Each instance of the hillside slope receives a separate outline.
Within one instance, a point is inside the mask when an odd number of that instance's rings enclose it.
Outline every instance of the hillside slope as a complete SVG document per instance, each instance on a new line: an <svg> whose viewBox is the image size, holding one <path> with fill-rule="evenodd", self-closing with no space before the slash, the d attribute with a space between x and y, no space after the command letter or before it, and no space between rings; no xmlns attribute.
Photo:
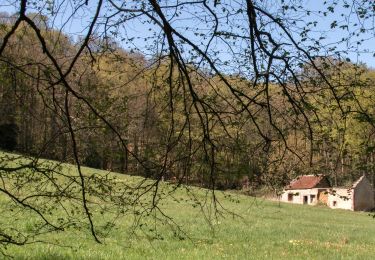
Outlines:
<svg viewBox="0 0 375 260"><path fill-rule="evenodd" d="M239 215L235 217L229 213L208 220L212 215L203 214L198 204L189 194L194 193L199 201L203 201L207 194L207 190L191 187L181 187L161 201L160 208L176 223L182 227L181 232L169 221L155 221L154 216L145 216L138 222L134 222L134 216L129 214L116 219L115 225L98 231L103 239L103 244L96 244L88 230L83 229L79 231L72 227L63 232L47 234L37 239L49 242L36 243L24 246L9 246L6 253L20 259L165 259L211 259L215 258L246 259L287 259L320 259L324 258L333 259L349 258L354 259L372 259L375 252L375 220L366 213L362 213L299 205L282 204L230 193L217 193L220 202L224 208ZM141 180L140 178L117 174L118 183L134 183ZM166 195L175 188L172 184L162 183L160 192ZM103 223L106 219L106 212L94 212L96 223ZM0 210L4 213L7 209L3 194L0 197ZM85 167L85 174L90 175L101 171ZM74 166L64 165L65 171L74 173ZM33 217L31 217L25 225L33 224Z"/></svg>

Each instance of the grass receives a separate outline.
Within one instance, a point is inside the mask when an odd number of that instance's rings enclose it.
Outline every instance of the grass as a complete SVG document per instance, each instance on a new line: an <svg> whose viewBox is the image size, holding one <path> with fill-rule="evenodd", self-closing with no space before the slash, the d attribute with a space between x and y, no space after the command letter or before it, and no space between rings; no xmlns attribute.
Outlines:
<svg viewBox="0 0 375 260"><path fill-rule="evenodd" d="M334 210L321 206L314 206L296 205L279 203L231 193L218 193L219 198L224 207L242 216L234 217L228 214L211 221L213 228L208 224L199 208L188 196L185 189L179 189L170 197L161 202L161 208L181 226L188 236L183 235L167 225L162 225L162 222L155 222L153 216L147 216L140 222L136 231L132 233L133 216L126 215L117 220L115 227L99 231L110 231L106 237L102 236L103 244L99 244L94 241L88 230L78 230L70 228L63 232L45 234L39 238L49 243L37 243L24 246L9 246L6 252L17 259L214 259L219 258L242 259L365 259L373 259L375 251L375 220L366 213L340 210ZM119 182L134 182L140 178L121 175ZM96 212L95 222L101 224L106 223L106 212L103 216ZM190 188L201 199L205 197L206 190L197 188ZM5 212L6 203L3 195L0 195L0 212ZM24 226L33 226L34 216L30 215ZM85 174L98 174L98 170L85 168ZM169 191L174 187L165 183L161 187L163 191ZM65 166L67 172L75 170L71 167Z"/></svg>

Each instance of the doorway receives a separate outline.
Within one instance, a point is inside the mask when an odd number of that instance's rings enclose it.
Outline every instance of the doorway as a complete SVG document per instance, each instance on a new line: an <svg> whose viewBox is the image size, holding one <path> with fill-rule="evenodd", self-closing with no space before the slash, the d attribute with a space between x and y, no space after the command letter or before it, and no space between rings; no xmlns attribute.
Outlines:
<svg viewBox="0 0 375 260"><path fill-rule="evenodd" d="M303 204L308 204L308 196L303 196Z"/></svg>

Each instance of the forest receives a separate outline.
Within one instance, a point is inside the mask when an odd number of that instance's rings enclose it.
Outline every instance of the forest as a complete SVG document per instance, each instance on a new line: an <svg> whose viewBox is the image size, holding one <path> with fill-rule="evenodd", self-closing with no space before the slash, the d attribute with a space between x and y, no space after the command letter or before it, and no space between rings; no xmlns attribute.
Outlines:
<svg viewBox="0 0 375 260"><path fill-rule="evenodd" d="M375 70L363 64L353 64L349 60L332 57L319 57L316 61L320 69L326 71L324 80L308 63L301 64L295 75L303 86L303 93L292 86L294 77L282 82L274 80L265 88L264 84L257 84L244 75L227 73L222 75L212 74L191 64L186 68L195 89L195 97L189 94L176 65L167 57L146 57L138 52L129 52L114 40L104 42L92 37L88 44L89 48L79 57L66 80L79 96L67 96L58 79L56 67L45 57L43 47L30 27L21 23L1 57L0 68L0 144L2 149L27 155L74 163L73 149L70 143L70 130L64 106L68 106L80 158L82 165L106 170L206 187L213 186L218 189L258 189L264 186L280 189L292 178L302 174L327 174L335 185L345 185L365 173L375 182L375 122L373 116L375 112ZM37 14L29 14L35 23L42 28L40 32L60 67L65 70L77 50L74 40L68 35L55 30L47 29L48 18ZM210 172L212 161L207 158L208 149L205 145L204 139L209 139L215 150L215 181L213 185ZM2 14L0 37L9 30L15 18L8 14ZM252 98L247 107L242 105L227 89L228 82L235 87L243 101ZM202 115L193 109L197 101L203 106L198 110L205 112L205 128L200 127ZM326 77L334 88L335 96L325 84ZM100 114L87 107L85 102L96 108ZM241 112L247 109L255 111L249 115ZM111 124L101 121L102 117Z"/></svg>

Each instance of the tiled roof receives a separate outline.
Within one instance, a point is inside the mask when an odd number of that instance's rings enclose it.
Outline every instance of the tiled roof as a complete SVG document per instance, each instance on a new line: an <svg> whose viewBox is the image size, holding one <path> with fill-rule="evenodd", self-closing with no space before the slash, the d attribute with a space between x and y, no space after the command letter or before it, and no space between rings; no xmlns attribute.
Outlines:
<svg viewBox="0 0 375 260"><path fill-rule="evenodd" d="M291 182L285 189L309 189L314 188L325 178L327 178L323 175L302 175L304 176L300 176L293 180Z"/></svg>

